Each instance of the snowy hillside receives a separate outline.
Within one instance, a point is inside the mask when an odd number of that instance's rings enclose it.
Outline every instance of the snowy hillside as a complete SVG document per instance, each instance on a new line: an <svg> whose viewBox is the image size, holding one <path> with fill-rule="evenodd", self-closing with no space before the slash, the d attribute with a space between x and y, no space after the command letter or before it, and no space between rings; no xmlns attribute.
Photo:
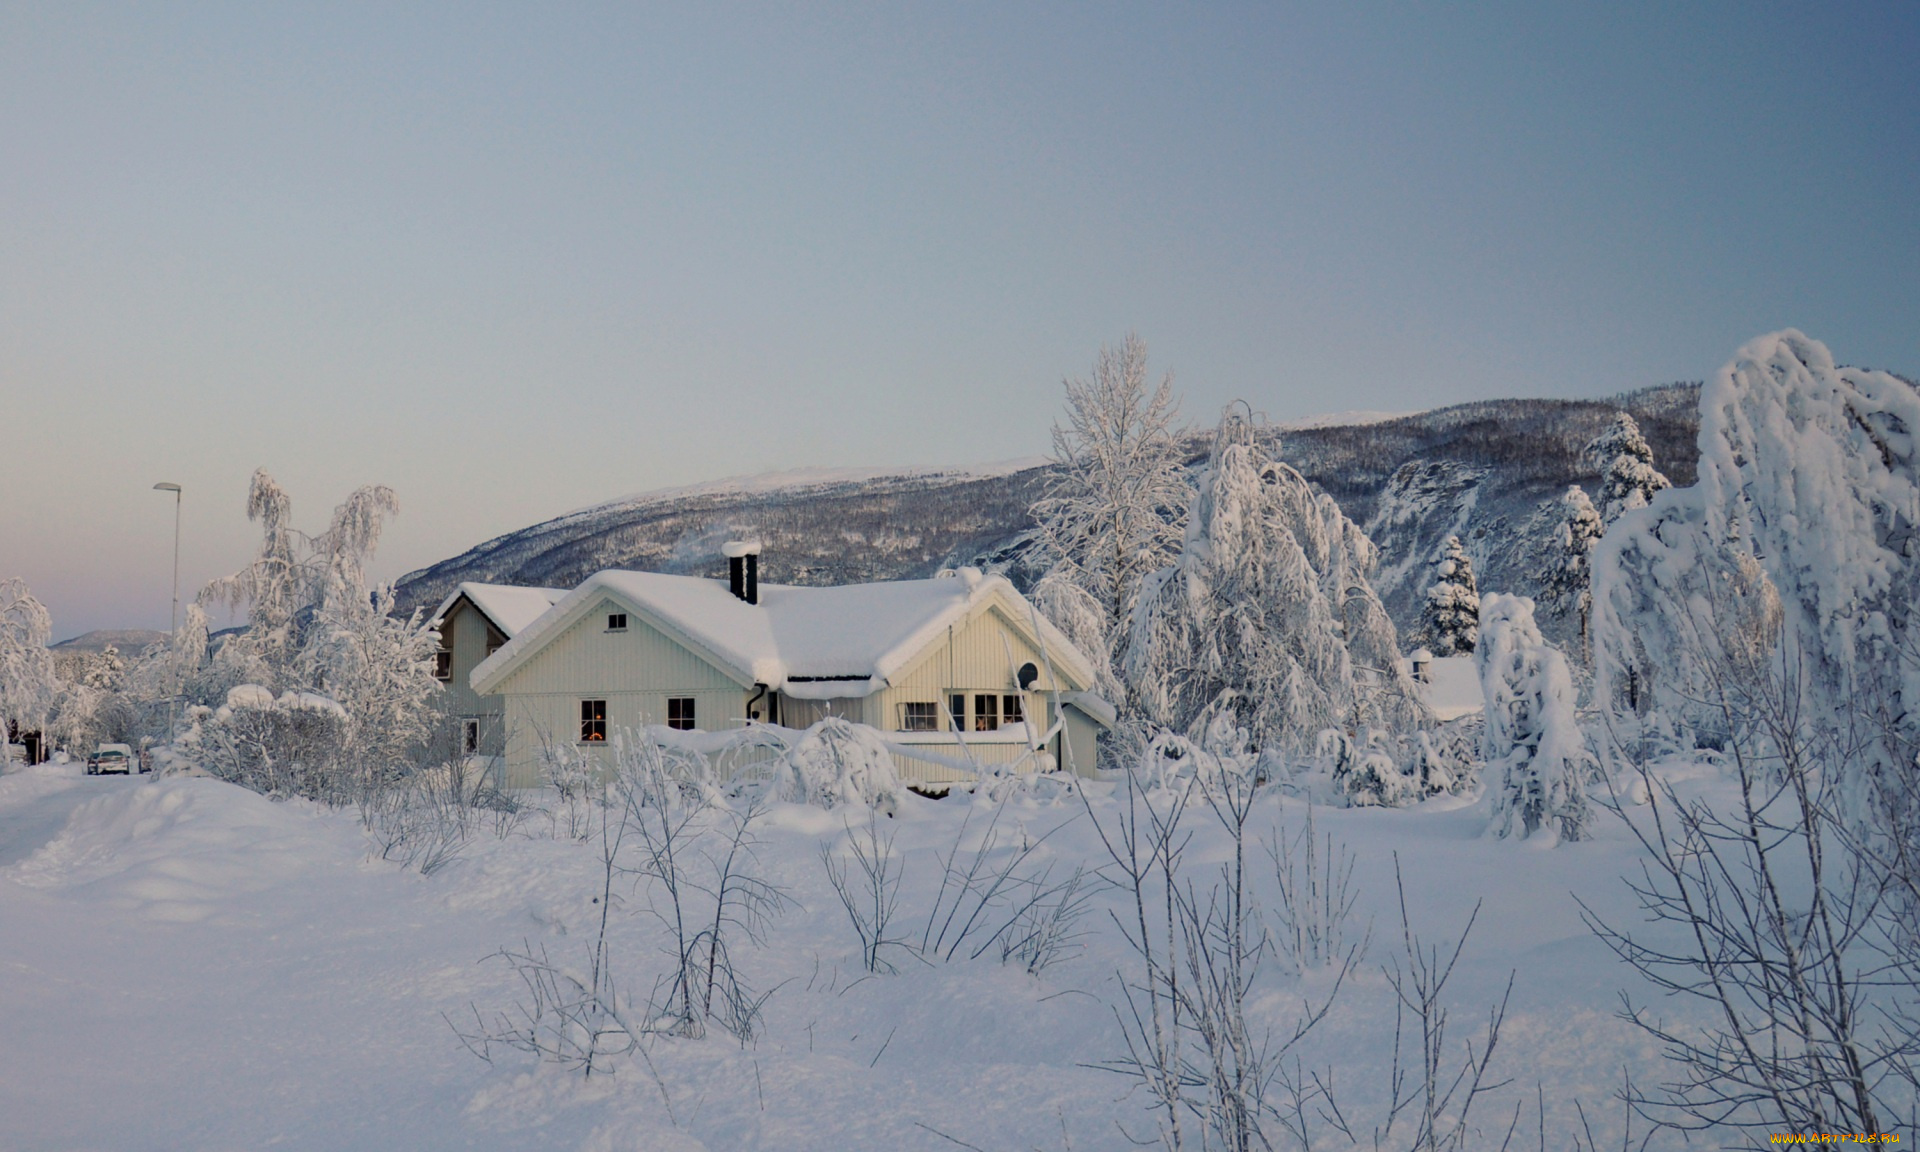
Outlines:
<svg viewBox="0 0 1920 1152"><path fill-rule="evenodd" d="M1034 527L1026 510L1046 485L1044 460L965 470L820 470L748 478L639 495L582 510L492 540L402 578L401 607L431 606L462 580L568 587L607 566L720 577L726 571L718 548L729 538L751 534L765 542L763 579L778 583L821 584L920 577L960 563L1003 568L1020 585L1031 576L1021 563ZM1382 552L1378 592L1403 632L1414 625L1432 561L1449 534L1461 536L1490 590L1536 593L1537 556L1553 526L1532 520L1537 508L1573 483L1593 484L1596 477L1579 452L1622 409L1634 415L1675 483L1691 483L1698 389L1693 385L1667 385L1603 401L1512 400L1480 402L1412 414L1346 413L1276 426L1283 456L1367 529ZM1189 445L1193 463L1202 462L1208 442L1196 434Z"/></svg>

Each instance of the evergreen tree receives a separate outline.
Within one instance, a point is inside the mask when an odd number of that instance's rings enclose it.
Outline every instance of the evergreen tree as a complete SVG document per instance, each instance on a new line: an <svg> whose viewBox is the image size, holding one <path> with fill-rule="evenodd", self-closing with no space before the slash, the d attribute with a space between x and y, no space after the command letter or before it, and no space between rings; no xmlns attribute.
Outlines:
<svg viewBox="0 0 1920 1152"><path fill-rule="evenodd" d="M1564 840L1584 839L1592 819L1584 789L1590 761L1574 714L1574 691L1566 659L1545 642L1534 621L1532 600L1492 593L1484 601L1484 638L1475 655L1485 701L1483 747L1486 770L1496 786L1491 829L1497 836L1526 838L1543 833Z"/></svg>
<svg viewBox="0 0 1920 1152"><path fill-rule="evenodd" d="M1601 511L1604 524L1610 525L1624 513L1647 505L1655 494L1670 487L1670 481L1655 468L1651 449L1631 415L1620 411L1608 430L1587 445L1584 455L1602 473Z"/></svg>
<svg viewBox="0 0 1920 1152"><path fill-rule="evenodd" d="M1457 536L1449 536L1444 553L1436 565L1436 581L1428 590L1426 604L1428 642L1434 655L1443 657L1473 653L1477 642L1480 602L1471 561Z"/></svg>
<svg viewBox="0 0 1920 1152"><path fill-rule="evenodd" d="M1592 555L1605 531L1604 522L1583 489L1574 484L1561 498L1562 518L1558 534L1558 546L1542 576L1543 600L1555 614L1575 616L1583 659L1588 647L1591 610L1591 575Z"/></svg>

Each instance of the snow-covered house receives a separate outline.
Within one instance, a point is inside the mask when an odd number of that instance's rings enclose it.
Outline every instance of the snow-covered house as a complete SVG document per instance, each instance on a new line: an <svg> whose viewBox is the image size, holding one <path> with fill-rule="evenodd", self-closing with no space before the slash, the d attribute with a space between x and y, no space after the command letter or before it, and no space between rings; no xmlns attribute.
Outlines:
<svg viewBox="0 0 1920 1152"><path fill-rule="evenodd" d="M892 744L929 755L896 755L904 776L925 781L959 778L952 765L1045 762L1032 745L1060 719L1061 729L1041 752L1068 769L1092 771L1098 729L1113 722L1112 708L1094 694L1095 674L1084 656L1003 578L965 569L928 579L827 587L758 585L752 550L731 545L732 581L617 570L599 572L561 599L473 670L470 689L480 697L503 700L506 786L537 785L546 750L562 744L602 755L620 731L652 724L711 732L759 722L800 729L832 714L881 729Z"/></svg>
<svg viewBox="0 0 1920 1152"><path fill-rule="evenodd" d="M470 677L476 667L548 610L566 594L563 590L463 582L437 608L432 619L442 639L434 670L449 698L447 712L459 725L455 737L460 754L498 757L504 753L503 701L497 696L482 696L473 690Z"/></svg>

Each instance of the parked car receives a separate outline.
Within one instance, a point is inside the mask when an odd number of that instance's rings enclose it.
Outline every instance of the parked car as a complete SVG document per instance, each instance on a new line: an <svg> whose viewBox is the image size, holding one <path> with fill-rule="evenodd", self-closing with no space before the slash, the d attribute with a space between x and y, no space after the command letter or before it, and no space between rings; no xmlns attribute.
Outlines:
<svg viewBox="0 0 1920 1152"><path fill-rule="evenodd" d="M122 773L131 775L141 770L138 757L129 745L122 743L101 743L95 752L88 755L85 770L87 775L96 775L108 773Z"/></svg>

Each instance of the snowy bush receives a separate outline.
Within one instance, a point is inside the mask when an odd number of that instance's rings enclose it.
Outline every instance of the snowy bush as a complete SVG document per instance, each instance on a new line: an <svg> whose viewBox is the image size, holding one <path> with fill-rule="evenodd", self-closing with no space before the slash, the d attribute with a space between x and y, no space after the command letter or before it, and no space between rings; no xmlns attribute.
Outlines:
<svg viewBox="0 0 1920 1152"><path fill-rule="evenodd" d="M1494 792L1491 831L1501 837L1543 834L1568 841L1585 838L1591 816L1584 790L1591 760L1574 714L1574 690L1566 660L1543 640L1534 621L1531 599L1491 593L1483 603L1482 643L1475 656L1485 699L1483 753Z"/></svg>
<svg viewBox="0 0 1920 1152"><path fill-rule="evenodd" d="M830 716L811 726L784 756L782 798L793 802L812 804L829 809L843 805L857 805L891 812L897 810L906 793L888 747L875 729Z"/></svg>
<svg viewBox="0 0 1920 1152"><path fill-rule="evenodd" d="M1199 480L1182 552L1174 564L1147 577L1137 603L1124 662L1130 700L1154 725L1198 736L1210 713L1228 706L1260 747L1274 752L1302 745L1321 729L1371 723L1410 730L1431 720L1401 665L1393 626L1367 580L1377 560L1373 545L1328 496L1318 494L1296 470L1266 455L1249 416L1230 407L1217 430L1208 467Z"/></svg>
<svg viewBox="0 0 1920 1152"><path fill-rule="evenodd" d="M207 715L181 743L198 765L214 776L267 795L309 798L337 804L352 803L360 794L346 758L348 719L337 703L317 694L290 691L278 697L262 685L244 684L229 690L225 704Z"/></svg>
<svg viewBox="0 0 1920 1152"><path fill-rule="evenodd" d="M1457 536L1448 536L1444 553L1435 566L1435 582L1427 591L1425 617L1427 642L1435 656L1446 657L1472 653L1477 639L1480 602L1472 564Z"/></svg>
<svg viewBox="0 0 1920 1152"><path fill-rule="evenodd" d="M1335 787L1352 807L1397 807L1420 797L1418 779L1403 773L1387 733L1369 729L1364 731L1360 740L1336 743L1339 755L1332 769L1332 779Z"/></svg>

